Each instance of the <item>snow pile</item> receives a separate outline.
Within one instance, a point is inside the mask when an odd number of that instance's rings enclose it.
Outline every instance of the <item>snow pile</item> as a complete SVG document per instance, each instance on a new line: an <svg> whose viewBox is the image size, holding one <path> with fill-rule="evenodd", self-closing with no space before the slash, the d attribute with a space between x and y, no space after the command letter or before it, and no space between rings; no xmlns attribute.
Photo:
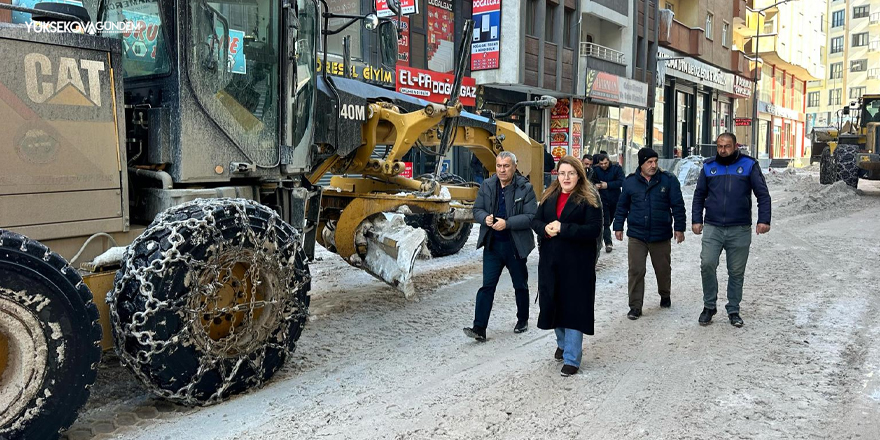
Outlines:
<svg viewBox="0 0 880 440"><path fill-rule="evenodd" d="M848 186L842 180L830 185L823 185L808 178L804 178L797 186L789 186L785 191L797 193L779 205L784 211L794 214L804 214L850 208L859 205L860 191Z"/></svg>
<svg viewBox="0 0 880 440"><path fill-rule="evenodd" d="M92 262L96 267L100 267L113 265L117 265L121 264L126 247L112 247L102 254L95 258Z"/></svg>

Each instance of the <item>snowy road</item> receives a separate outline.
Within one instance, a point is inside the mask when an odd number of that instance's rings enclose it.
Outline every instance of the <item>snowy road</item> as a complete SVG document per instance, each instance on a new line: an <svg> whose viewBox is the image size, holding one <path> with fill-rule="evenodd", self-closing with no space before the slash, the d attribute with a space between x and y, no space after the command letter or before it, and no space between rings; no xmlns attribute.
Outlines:
<svg viewBox="0 0 880 440"><path fill-rule="evenodd" d="M514 335L515 307L509 278L503 274L489 328L489 341L481 344L465 338L460 329L472 322L475 293L480 284L480 252L473 250L476 228L465 251L453 257L419 262L416 272L417 301L405 301L399 294L364 273L357 272L326 251L313 266L312 317L288 366L263 388L210 408L190 409L155 401L111 356L106 356L89 405L66 437L73 439L189 439L388 438L621 439L756 438L805 439L880 438L880 230L880 185L860 196L845 187L817 185L815 176L783 175L768 177L773 197L773 230L754 239L745 282L742 310L745 328L733 328L721 314L706 328L696 324L702 306L699 270L699 237L687 232L685 243L673 247L673 308L661 310L650 265L642 319L627 321L626 252L622 244L600 258L596 308L596 336L586 338L581 373L568 378L560 377L552 332L534 329L538 308L533 305L530 331ZM530 285L535 291L537 255L530 257ZM721 275L721 307L726 277Z"/></svg>

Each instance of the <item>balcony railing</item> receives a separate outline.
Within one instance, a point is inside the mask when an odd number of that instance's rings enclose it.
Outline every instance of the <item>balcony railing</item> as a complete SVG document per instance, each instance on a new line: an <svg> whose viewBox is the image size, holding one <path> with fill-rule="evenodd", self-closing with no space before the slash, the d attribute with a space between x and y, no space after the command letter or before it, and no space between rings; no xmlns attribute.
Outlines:
<svg viewBox="0 0 880 440"><path fill-rule="evenodd" d="M626 65L625 56L622 52L590 42L580 42L580 56L591 57L623 65Z"/></svg>
<svg viewBox="0 0 880 440"><path fill-rule="evenodd" d="M870 19L870 24L875 24L880 23L880 12L874 12L876 13L871 13L870 16L869 21Z"/></svg>

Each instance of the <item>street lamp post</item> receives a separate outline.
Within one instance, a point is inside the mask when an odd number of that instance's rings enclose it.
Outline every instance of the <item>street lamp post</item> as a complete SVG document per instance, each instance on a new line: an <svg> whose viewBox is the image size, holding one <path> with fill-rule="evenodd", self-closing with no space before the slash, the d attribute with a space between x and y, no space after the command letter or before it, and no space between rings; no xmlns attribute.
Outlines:
<svg viewBox="0 0 880 440"><path fill-rule="evenodd" d="M758 98L757 94L758 86L758 79L760 52L759 43L762 29L760 21L756 17L756 31L754 49L754 53L755 67L753 75L753 86L752 97L753 101L752 134L752 152L754 157L757 158L758 152L757 138L758 122ZM795 0L783 0L754 12L758 15L763 16L764 11ZM764 36L773 36L777 34L767 34Z"/></svg>

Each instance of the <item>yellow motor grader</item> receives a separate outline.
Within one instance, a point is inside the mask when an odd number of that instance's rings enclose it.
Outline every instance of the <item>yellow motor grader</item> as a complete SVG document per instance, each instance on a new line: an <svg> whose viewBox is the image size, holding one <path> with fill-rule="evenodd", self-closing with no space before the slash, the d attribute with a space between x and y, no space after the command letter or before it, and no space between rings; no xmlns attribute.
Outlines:
<svg viewBox="0 0 880 440"><path fill-rule="evenodd" d="M331 13L325 0L265 0L86 2L85 7L67 1L22 7L0 3L0 155L0 438L52 439L72 423L88 397L103 350L114 348L122 362L152 391L168 400L189 405L209 404L264 384L294 351L307 317L311 279L308 266L316 242L410 295L413 263L427 239L424 229L407 226L407 216L420 215L438 232L454 237L468 231L476 186L446 184L438 171L421 180L402 177L404 154L415 147L442 157L453 147L468 149L487 165L503 150L520 157L518 168L541 193L543 148L514 125L462 111L458 96L468 53L467 37L461 44L452 97L444 104L434 104L343 77L331 77L318 67L319 46L326 53L328 37L357 22L371 31L383 67L395 69L398 33L392 20ZM548 108L555 100L547 98L521 104ZM334 173L329 188L318 186L320 177ZM344 21L342 28L330 29L330 19ZM400 15L398 2L389 0L390 8Z"/></svg>

